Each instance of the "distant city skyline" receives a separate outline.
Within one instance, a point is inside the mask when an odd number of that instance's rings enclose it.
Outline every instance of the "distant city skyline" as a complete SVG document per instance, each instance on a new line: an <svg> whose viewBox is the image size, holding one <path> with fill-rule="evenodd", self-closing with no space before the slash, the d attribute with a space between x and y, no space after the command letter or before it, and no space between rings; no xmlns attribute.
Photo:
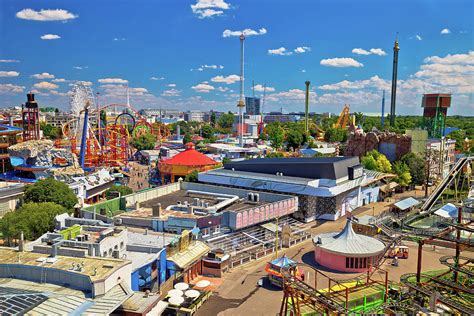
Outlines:
<svg viewBox="0 0 474 316"><path fill-rule="evenodd" d="M383 89L385 92L385 113L389 112L393 46L397 33L400 45L397 99L397 114L422 115L421 100L423 93L453 93L453 100L449 115L474 115L474 70L473 1L401 1L396 3L372 1L258 1L254 0L132 1L25 1L1 0L0 40L3 44L0 49L0 107L18 106L26 101L26 92L33 91L40 106L50 106L68 110L70 85L79 80L89 82L94 92L100 92L100 104L126 103L127 85L131 104L138 109L159 107L185 110L237 111L239 70L239 34L245 32L245 94L252 97L252 81L255 81L255 96L261 98L266 85L265 111L303 112L305 81L311 80L310 111L339 113L346 103L351 105L351 111L380 113Z"/></svg>

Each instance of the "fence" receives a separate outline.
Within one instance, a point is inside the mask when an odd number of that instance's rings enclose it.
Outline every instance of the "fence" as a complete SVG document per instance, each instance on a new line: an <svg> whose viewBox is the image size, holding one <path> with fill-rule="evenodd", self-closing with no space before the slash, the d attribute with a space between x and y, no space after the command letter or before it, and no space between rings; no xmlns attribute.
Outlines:
<svg viewBox="0 0 474 316"><path fill-rule="evenodd" d="M123 197L124 201L124 209L134 207L137 202L141 203L149 200L154 199L167 194L180 190L180 182L176 182L171 184L154 188L148 189L131 194Z"/></svg>

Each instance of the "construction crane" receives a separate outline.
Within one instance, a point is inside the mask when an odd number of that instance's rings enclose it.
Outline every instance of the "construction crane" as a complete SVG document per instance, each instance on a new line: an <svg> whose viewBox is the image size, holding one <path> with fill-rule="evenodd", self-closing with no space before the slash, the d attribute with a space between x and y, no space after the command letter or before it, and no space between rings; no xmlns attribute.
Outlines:
<svg viewBox="0 0 474 316"><path fill-rule="evenodd" d="M334 125L333 123L333 128L338 128L345 129L349 121L350 109L350 105L346 104L345 103L343 110L342 110L336 123Z"/></svg>

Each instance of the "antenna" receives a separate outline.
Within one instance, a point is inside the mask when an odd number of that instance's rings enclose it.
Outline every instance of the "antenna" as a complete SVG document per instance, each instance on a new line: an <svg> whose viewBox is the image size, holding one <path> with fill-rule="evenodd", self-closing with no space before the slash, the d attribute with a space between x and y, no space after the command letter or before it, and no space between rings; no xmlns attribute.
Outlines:
<svg viewBox="0 0 474 316"><path fill-rule="evenodd" d="M254 80L252 80L252 89L253 97L255 100L255 89Z"/></svg>
<svg viewBox="0 0 474 316"><path fill-rule="evenodd" d="M240 130L238 134L239 134L239 146L243 146L243 107L245 106L244 99L244 48L244 44L245 36L243 32L242 33L239 38L240 40L240 96L238 104L239 112L239 124Z"/></svg>
<svg viewBox="0 0 474 316"><path fill-rule="evenodd" d="M263 114L263 109L265 101L266 91L266 83L264 83L263 92L263 96L262 101L261 108L260 111L262 116Z"/></svg>

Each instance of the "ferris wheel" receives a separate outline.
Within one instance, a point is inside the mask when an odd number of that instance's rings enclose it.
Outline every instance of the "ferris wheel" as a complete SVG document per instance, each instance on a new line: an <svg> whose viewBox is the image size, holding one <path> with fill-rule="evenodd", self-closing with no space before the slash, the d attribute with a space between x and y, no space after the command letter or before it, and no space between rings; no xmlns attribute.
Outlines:
<svg viewBox="0 0 474 316"><path fill-rule="evenodd" d="M88 83L83 81L77 81L74 85L71 91L70 108L72 114L76 117L80 116L81 111L83 111L88 101L91 109L95 109L95 100L94 95L92 89Z"/></svg>

